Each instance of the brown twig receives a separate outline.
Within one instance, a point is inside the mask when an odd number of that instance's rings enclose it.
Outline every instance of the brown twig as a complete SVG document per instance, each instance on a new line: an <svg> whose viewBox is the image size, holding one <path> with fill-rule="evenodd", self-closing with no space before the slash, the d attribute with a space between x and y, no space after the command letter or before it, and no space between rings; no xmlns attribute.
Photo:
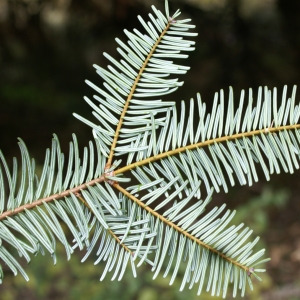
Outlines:
<svg viewBox="0 0 300 300"><path fill-rule="evenodd" d="M12 210L9 210L5 212L0 215L0 220L2 220L6 218L6 217L10 217L24 211L26 209L31 209L41 205L46 202L50 202L54 200L58 200L68 196L72 193L75 195L80 195L80 191L83 189L86 189L87 185L92 186L98 183L105 181L105 177L101 175L101 177L95 179L89 182L80 185L74 188L65 191L61 193L54 194L48 197L42 198L32 202L32 203L25 204ZM84 199L83 203L87 206L88 206Z"/></svg>

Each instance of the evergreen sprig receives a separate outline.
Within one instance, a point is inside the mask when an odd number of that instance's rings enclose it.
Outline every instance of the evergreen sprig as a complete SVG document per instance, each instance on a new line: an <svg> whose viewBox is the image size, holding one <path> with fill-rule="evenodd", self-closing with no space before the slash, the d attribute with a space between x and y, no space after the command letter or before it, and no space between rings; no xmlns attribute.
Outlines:
<svg viewBox="0 0 300 300"><path fill-rule="evenodd" d="M119 61L104 53L110 64L106 69L95 65L97 72L103 80L103 88L86 81L97 93L93 101L85 97L86 102L91 106L97 122L93 123L77 114L73 114L92 128L93 139L80 155L75 134L70 144L68 157L62 153L58 138L54 135L51 148L47 149L41 176L35 174L35 161L30 156L24 142L20 138L21 166L14 157L12 171L0 151L0 258L16 275L19 271L27 281L27 275L16 256L24 257L28 263L31 259L30 254L49 252L56 264L56 242L62 242L69 260L76 247L86 251L83 261L96 252L96 264L104 260L105 266L101 273L101 281L108 273L112 273L112 279L120 280L129 264L134 276L138 276L135 268L144 263L150 264L155 279L164 268L163 276L171 275L170 284L177 278L179 268L183 265L185 270L180 289L196 287L199 295L204 288L213 295L225 297L229 284L232 283L234 296L239 292L243 297L247 284L252 288L252 277L260 278L257 273L266 271L256 267L269 260L263 257L265 249L255 251L254 247L259 238L249 240L252 230L242 224L236 226L231 223L235 213L225 209L225 204L206 212L206 208L214 193L222 189L226 192L237 181L242 185L258 182L257 167L261 167L268 181L274 172L293 172L299 165L300 126L299 122L300 108L295 102L296 87L288 100L285 86L281 102L277 103L277 90L271 92L267 87L259 89L256 102L250 88L247 101L243 90L236 110L231 89L226 104L223 90L215 94L212 111L208 111L199 94L187 104L183 100L178 108L175 102L162 101L160 97L171 93L184 83L175 76L187 73L188 67L177 64L177 60L189 57L185 52L193 50L194 41L188 40L197 34L189 31L195 27L188 20L179 20L180 11L171 16L166 0L164 14L152 6L153 14L149 14L150 21L145 21L139 16L145 34L135 29L131 32L124 30L128 40L126 44L117 38L118 51L123 58ZM11 247L16 248L16 253L10 252ZM69 233L74 237L71 241L68 237ZM1 268L0 275L2 281L3 273Z"/></svg>

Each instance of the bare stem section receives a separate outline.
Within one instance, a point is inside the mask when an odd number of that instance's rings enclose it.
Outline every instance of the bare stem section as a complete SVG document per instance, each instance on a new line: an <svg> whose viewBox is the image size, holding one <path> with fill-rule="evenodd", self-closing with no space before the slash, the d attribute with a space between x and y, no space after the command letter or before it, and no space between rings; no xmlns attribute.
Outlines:
<svg viewBox="0 0 300 300"><path fill-rule="evenodd" d="M85 200L81 197L81 190L86 189L88 185L89 186L93 186L97 183L100 183L106 180L104 176L99 177L89 182L80 185L71 189L65 191L61 193L54 194L48 197L42 198L32 202L33 203L28 203L16 208L13 210L9 210L5 212L0 215L0 220L2 220L6 218L6 217L10 217L24 211L25 209L29 210L41 205L46 202L50 202L54 200L58 200L71 195L69 194L73 194L76 196L83 202L85 206L89 207Z"/></svg>

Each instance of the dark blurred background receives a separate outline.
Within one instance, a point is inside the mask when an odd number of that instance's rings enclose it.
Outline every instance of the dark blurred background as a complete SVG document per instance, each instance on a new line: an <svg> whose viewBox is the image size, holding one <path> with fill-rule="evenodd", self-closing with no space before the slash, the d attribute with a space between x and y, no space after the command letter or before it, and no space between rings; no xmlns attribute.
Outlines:
<svg viewBox="0 0 300 300"><path fill-rule="evenodd" d="M152 4L164 11L164 0L90 0L86 1L74 0L0 0L0 147L9 161L19 154L16 137L21 137L38 163L42 164L46 146L50 147L52 133L57 133L66 152L72 132L76 133L81 145L85 145L91 137L90 129L72 116L73 111L91 119L90 109L83 100L84 95L90 96L94 93L84 82L85 78L101 86L101 81L92 67L93 63L103 66L108 65L101 52L107 52L117 58L115 37L126 40L123 29L141 28L136 16L140 15L146 18ZM285 83L290 93L293 85L300 83L300 0L170 0L171 11L181 8L183 18L192 18L198 33L196 49L185 62L192 69L182 79L186 83L177 92L168 96L169 100L187 100L200 92L204 102L211 103L215 92L223 88L228 96L228 86L233 86L237 100L242 89L253 87L255 94L259 86L278 87L279 96ZM255 291L248 294L247 299L300 299L300 237L299 172L293 175L272 176L270 184L263 179L252 187L236 187L227 194L218 194L215 198L216 205L225 202L232 208L238 208L238 213L234 223L244 222L261 236L260 246L265 247L272 260L267 266L267 272L262 283L254 280ZM4 282L0 288L1 299L122 299L150 300L155 299L199 299L195 290L178 293L180 280L171 288L165 278L153 281L147 267L142 268L137 279L133 279L129 271L123 281L111 283L108 278L100 284L101 267L93 265L93 260L80 264L80 252L67 263L62 249L58 265L52 266L51 259L35 258L27 268L31 280L27 284L20 275L15 278L7 270ZM200 299L212 299L204 294Z"/></svg>

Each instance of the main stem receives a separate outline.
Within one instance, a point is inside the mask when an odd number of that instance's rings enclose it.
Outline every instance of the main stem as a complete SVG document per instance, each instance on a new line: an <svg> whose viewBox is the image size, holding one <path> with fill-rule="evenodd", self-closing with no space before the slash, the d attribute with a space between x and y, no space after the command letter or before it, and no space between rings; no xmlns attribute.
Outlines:
<svg viewBox="0 0 300 300"><path fill-rule="evenodd" d="M43 198L23 205L16 208L15 209L6 211L0 215L0 221L6 218L6 217L10 217L24 211L25 209L29 210L41 205L46 202L50 202L54 200L58 200L69 196L72 194L76 195L84 204L86 206L89 208L88 204L85 201L81 196L81 190L87 188L87 185L92 186L96 185L96 183L100 183L104 181L105 181L105 177L101 175L101 177L95 179L87 183L82 184L74 188L65 191L61 193L54 194L48 197Z"/></svg>

